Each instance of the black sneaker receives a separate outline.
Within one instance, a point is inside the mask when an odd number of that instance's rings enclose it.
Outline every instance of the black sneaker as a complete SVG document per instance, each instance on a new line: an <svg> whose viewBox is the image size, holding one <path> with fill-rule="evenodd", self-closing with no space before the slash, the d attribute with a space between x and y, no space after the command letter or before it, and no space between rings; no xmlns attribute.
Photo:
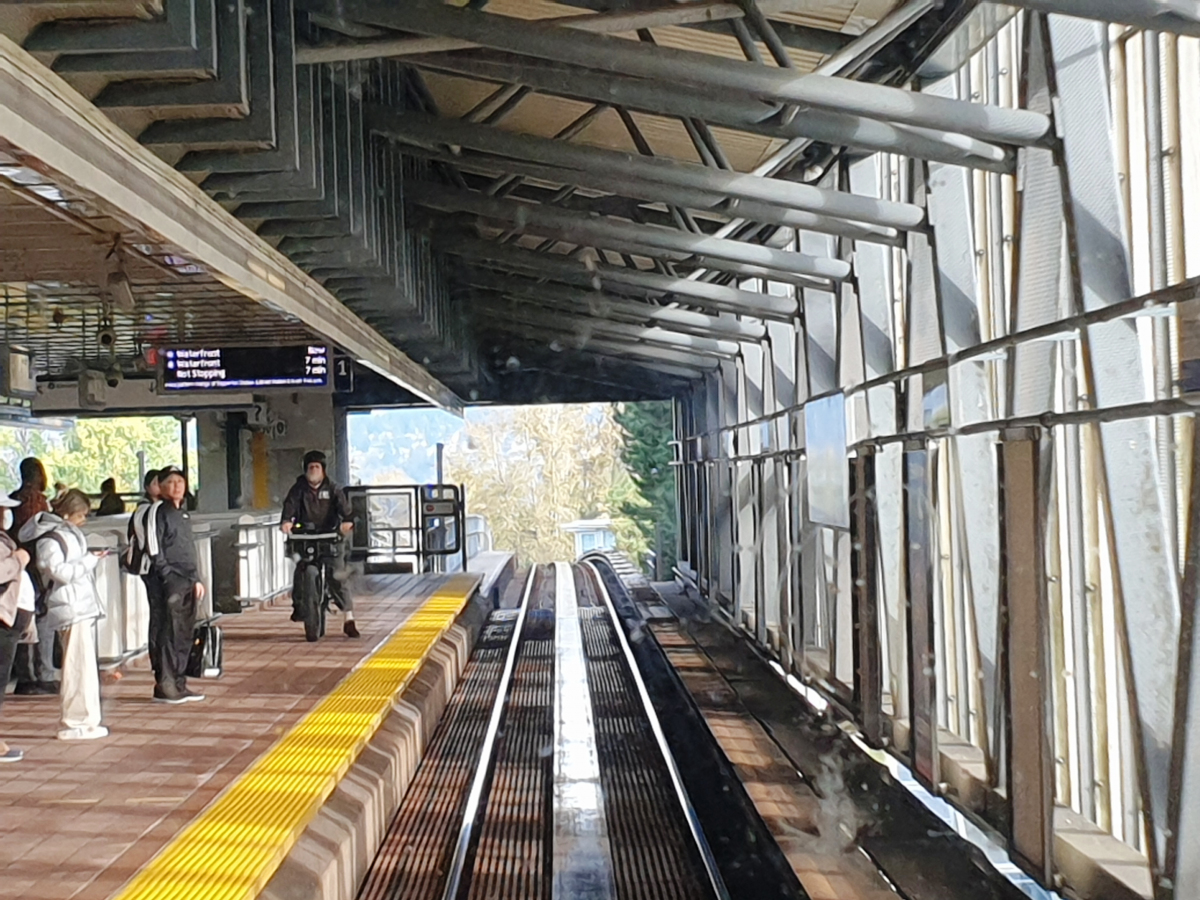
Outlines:
<svg viewBox="0 0 1200 900"><path fill-rule="evenodd" d="M291 622L302 622L304 618L302 613L298 607L294 606L290 618Z"/></svg>
<svg viewBox="0 0 1200 900"><path fill-rule="evenodd" d="M360 634L357 628L354 620L348 620L344 622L343 630L346 636L352 638L359 638Z"/></svg>
<svg viewBox="0 0 1200 900"><path fill-rule="evenodd" d="M182 704L186 701L181 693L168 693L159 687L155 687L153 695L154 702L176 705Z"/></svg>
<svg viewBox="0 0 1200 900"><path fill-rule="evenodd" d="M188 702L198 702L206 700L206 695L185 688L177 695L180 699L179 702L187 703Z"/></svg>
<svg viewBox="0 0 1200 900"><path fill-rule="evenodd" d="M29 682L19 683L14 690L14 694L24 696L55 695L59 693L59 687L58 682L51 681L49 682Z"/></svg>

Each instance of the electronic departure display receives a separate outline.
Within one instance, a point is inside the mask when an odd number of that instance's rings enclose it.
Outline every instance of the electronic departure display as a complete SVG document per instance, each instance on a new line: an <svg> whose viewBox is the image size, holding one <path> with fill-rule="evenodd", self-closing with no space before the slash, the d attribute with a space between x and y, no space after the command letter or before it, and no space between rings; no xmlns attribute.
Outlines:
<svg viewBox="0 0 1200 900"><path fill-rule="evenodd" d="M271 389L328 388L331 383L331 352L326 344L282 347L173 348L161 351L162 387L165 391L230 390L250 391Z"/></svg>

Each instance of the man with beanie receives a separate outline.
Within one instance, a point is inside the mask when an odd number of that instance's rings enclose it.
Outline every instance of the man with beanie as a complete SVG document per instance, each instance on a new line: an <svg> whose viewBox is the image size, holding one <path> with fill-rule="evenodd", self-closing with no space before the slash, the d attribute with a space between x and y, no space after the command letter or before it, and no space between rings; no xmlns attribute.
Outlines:
<svg viewBox="0 0 1200 900"><path fill-rule="evenodd" d="M298 477L284 501L280 529L289 536L296 524L304 531L315 533L335 533L348 534L353 528L351 509L343 490L328 478L326 470L326 456L322 451L312 450L304 455L304 474ZM330 586L338 606L345 612L344 634L355 639L360 636L354 620L353 602L337 577L331 579ZM293 590L293 621L300 621L300 612L295 603L296 592L301 582L303 566L297 566Z"/></svg>

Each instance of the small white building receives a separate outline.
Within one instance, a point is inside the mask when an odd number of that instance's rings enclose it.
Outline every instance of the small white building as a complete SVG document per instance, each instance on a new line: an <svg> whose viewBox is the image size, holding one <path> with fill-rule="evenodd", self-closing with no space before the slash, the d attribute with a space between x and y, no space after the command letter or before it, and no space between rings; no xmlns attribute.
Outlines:
<svg viewBox="0 0 1200 900"><path fill-rule="evenodd" d="M567 523L560 526L562 530L574 535L576 557L581 557L588 552L614 549L616 545L616 538L612 528L612 520L606 517L583 519Z"/></svg>

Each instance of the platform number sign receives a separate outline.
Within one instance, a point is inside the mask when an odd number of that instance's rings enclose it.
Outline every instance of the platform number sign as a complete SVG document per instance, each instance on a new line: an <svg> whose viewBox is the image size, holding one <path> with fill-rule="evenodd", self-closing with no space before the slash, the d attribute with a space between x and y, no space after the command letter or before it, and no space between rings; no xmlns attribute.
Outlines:
<svg viewBox="0 0 1200 900"><path fill-rule="evenodd" d="M354 389L354 366L352 360L345 356L337 355L334 359L334 390L338 393L352 393Z"/></svg>

